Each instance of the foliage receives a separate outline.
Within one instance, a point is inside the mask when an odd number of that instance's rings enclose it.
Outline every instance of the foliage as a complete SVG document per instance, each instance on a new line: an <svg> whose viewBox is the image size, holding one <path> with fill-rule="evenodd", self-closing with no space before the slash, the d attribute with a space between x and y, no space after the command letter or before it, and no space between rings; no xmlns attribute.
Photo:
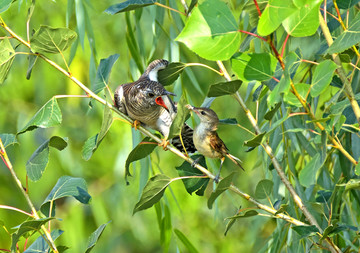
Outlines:
<svg viewBox="0 0 360 253"><path fill-rule="evenodd" d="M0 82L0 155L3 162L0 168L0 251L23 252L62 252L69 248L74 252L157 251L221 252L305 252L310 251L355 252L359 249L360 195L359 139L360 108L359 53L358 49L360 24L359 1L255 0L222 1L218 0L189 1L129 0L120 3L109 1L68 0L67 7L56 1L37 2L33 1L1 1ZM169 146L167 153L156 146L162 140L151 131L140 126L137 132L129 126L134 122L114 107L113 92L117 85L137 80L150 61L162 58L169 60L169 67L159 72L159 80L166 88L177 94L178 114L171 128L170 137L180 135L184 121L194 127L198 122L193 118L188 119L186 104L211 106L221 118L218 132L233 155L240 157L246 172L241 171L227 159L221 172L223 179L216 185L213 181L220 162L197 154L188 156Z"/></svg>

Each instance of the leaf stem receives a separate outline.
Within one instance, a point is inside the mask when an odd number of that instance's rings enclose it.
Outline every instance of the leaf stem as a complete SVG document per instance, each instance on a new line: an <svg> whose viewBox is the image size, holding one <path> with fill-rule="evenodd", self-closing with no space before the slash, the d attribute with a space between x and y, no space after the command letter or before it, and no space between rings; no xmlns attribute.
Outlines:
<svg viewBox="0 0 360 253"><path fill-rule="evenodd" d="M221 76L223 76L223 73L219 72L221 71L218 71L215 69L207 65L200 63L187 63L185 64L186 68L188 66L201 66L207 68Z"/></svg>
<svg viewBox="0 0 360 253"><path fill-rule="evenodd" d="M172 11L176 12L182 15L186 16L186 14L182 12L177 10L170 7L157 2L154 3L154 4L163 8L168 9Z"/></svg>
<svg viewBox="0 0 360 253"><path fill-rule="evenodd" d="M0 209L6 209L16 211L24 214L30 217L34 217L33 216L32 214L17 208L5 205L0 205Z"/></svg>

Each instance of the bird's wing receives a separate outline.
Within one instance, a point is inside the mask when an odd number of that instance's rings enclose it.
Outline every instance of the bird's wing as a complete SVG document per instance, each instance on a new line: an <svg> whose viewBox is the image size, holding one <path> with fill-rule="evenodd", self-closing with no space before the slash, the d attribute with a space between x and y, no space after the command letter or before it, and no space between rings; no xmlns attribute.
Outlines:
<svg viewBox="0 0 360 253"><path fill-rule="evenodd" d="M132 83L127 83L125 84L119 85L115 91L114 95L114 99L115 105L122 113L127 114L126 105L125 95L128 91L131 86Z"/></svg>
<svg viewBox="0 0 360 253"><path fill-rule="evenodd" d="M212 131L211 134L209 138L210 145L212 149L220 153L224 156L228 153L228 149L225 144L218 135L216 131Z"/></svg>

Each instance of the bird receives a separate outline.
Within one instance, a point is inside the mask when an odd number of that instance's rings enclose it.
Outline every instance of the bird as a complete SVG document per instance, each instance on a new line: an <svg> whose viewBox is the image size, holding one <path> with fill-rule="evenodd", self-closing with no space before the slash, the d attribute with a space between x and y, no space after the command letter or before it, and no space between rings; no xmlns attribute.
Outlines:
<svg viewBox="0 0 360 253"><path fill-rule="evenodd" d="M220 177L220 173L225 157L227 157L243 170L244 170L240 163L242 162L240 159L230 154L228 149L225 144L222 140L218 135L216 131L218 127L219 119L216 113L212 109L208 108L198 107L194 107L190 105L186 105L187 108L198 116L201 122L195 127L193 135L193 141L196 149L200 153L206 157L213 158L220 158L221 162L218 174L214 179L216 183L218 182Z"/></svg>
<svg viewBox="0 0 360 253"><path fill-rule="evenodd" d="M158 59L151 62L137 81L120 85L115 89L114 98L115 106L123 113L127 115L134 120L134 126L135 128L140 124L160 132L163 136L162 142L160 145L165 149L168 144L168 138L170 130L170 127L177 113L177 109L175 104L169 96L176 96L176 94L167 91L164 87L158 80L158 71L167 67L169 63L166 59ZM185 149L194 152L195 147L192 142L192 129L184 126L182 137ZM178 137L173 137L172 144L183 152L184 150Z"/></svg>

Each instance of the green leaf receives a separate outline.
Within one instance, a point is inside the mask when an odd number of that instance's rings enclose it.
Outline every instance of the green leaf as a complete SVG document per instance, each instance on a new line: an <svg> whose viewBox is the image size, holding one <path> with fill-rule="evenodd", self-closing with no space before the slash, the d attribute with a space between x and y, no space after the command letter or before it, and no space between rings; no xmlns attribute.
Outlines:
<svg viewBox="0 0 360 253"><path fill-rule="evenodd" d="M43 236L39 236L26 250L24 253L48 253L50 248L49 244L46 242ZM64 231L56 229L56 230L51 231L51 237L53 238L54 242ZM59 251L60 252L61 252L59 247L57 247Z"/></svg>
<svg viewBox="0 0 360 253"><path fill-rule="evenodd" d="M158 2L155 0L128 0L124 2L118 4L112 5L105 10L105 14L106 13L113 15L121 12L125 12L152 5L156 2Z"/></svg>
<svg viewBox="0 0 360 253"><path fill-rule="evenodd" d="M100 63L97 70L95 81L93 85L92 91L96 94L97 94L105 88L108 83L109 78L111 70L115 62L116 62L120 55L118 54L114 54L105 59L101 59Z"/></svg>
<svg viewBox="0 0 360 253"><path fill-rule="evenodd" d="M187 13L190 13L193 9L198 3L198 0L191 0L191 2L188 9Z"/></svg>
<svg viewBox="0 0 360 253"><path fill-rule="evenodd" d="M176 136L179 136L183 128L185 122L189 114L190 113L188 108L184 106L188 103L187 102L185 97L183 93L177 105L177 113L170 127L169 135L168 138L171 139Z"/></svg>
<svg viewBox="0 0 360 253"><path fill-rule="evenodd" d="M3 39L2 39L0 43L0 84L2 84L5 80L6 79L13 62L15 56L15 52L8 38L7 37Z"/></svg>
<svg viewBox="0 0 360 253"><path fill-rule="evenodd" d="M333 43L328 49L326 53L330 54L343 52L344 51L354 45L358 44L360 41L360 13L358 13L354 19L353 19L348 28L348 29L341 33L341 35L335 39Z"/></svg>
<svg viewBox="0 0 360 253"><path fill-rule="evenodd" d="M246 81L251 81L255 80L260 81L264 81L269 79L273 77L274 73L277 63L277 61L275 57L268 53L236 53L231 59L232 69L241 80Z"/></svg>
<svg viewBox="0 0 360 253"><path fill-rule="evenodd" d="M329 60L324 60L326 61L321 62L316 68L314 72L313 81L312 79L311 89L310 93L312 97L314 97L318 96L326 90L326 89L330 84L332 80L333 74L337 67L337 66L333 61Z"/></svg>
<svg viewBox="0 0 360 253"><path fill-rule="evenodd" d="M306 165L300 172L299 175L299 180L300 184L306 187L310 187L311 185L316 183L316 178L317 180L316 174L318 170L322 167L322 163L325 161L321 162L320 155L318 152Z"/></svg>
<svg viewBox="0 0 360 253"><path fill-rule="evenodd" d="M163 174L159 174L150 178L148 182L145 186L142 193L141 197L139 201L135 206L133 213L134 214L139 211L149 208L159 201L163 195L165 190L172 180L170 178Z"/></svg>
<svg viewBox="0 0 360 253"><path fill-rule="evenodd" d="M223 1L217 0L208 0L203 2L193 9L192 13L188 19L184 28L175 40L182 42L191 50L200 56L208 60L227 60L239 49L240 43L240 34L238 31L238 26L235 19L228 6Z"/></svg>
<svg viewBox="0 0 360 253"><path fill-rule="evenodd" d="M29 232L39 231L42 225L46 224L49 221L55 219L53 218L42 218L42 219L27 221L26 221L21 224L20 225L17 231L17 232L12 235L12 241L11 248L12 252L16 252L16 245L20 238L25 234Z"/></svg>
<svg viewBox="0 0 360 253"><path fill-rule="evenodd" d="M219 123L224 124L233 125L237 125L238 123L236 118L227 118L225 119L221 119L220 118Z"/></svg>
<svg viewBox="0 0 360 253"><path fill-rule="evenodd" d="M255 192L255 197L258 199L264 199L268 197L272 194L273 190L274 183L270 180L266 179L260 180L256 187Z"/></svg>
<svg viewBox="0 0 360 253"><path fill-rule="evenodd" d="M274 107L265 114L264 117L266 120L270 121L281 106L281 103L277 103Z"/></svg>
<svg viewBox="0 0 360 253"><path fill-rule="evenodd" d="M0 13L4 12L11 6L12 0L1 0L0 3Z"/></svg>
<svg viewBox="0 0 360 253"><path fill-rule="evenodd" d="M18 142L16 138L16 135L12 134L3 133L5 134L0 134L0 138L3 143L4 147L5 148L10 145L17 144Z"/></svg>
<svg viewBox="0 0 360 253"><path fill-rule="evenodd" d="M166 204L164 207L164 215L161 221L160 230L160 241L161 245L164 250L164 252L169 252L169 248L172 234L171 214L171 213L168 206Z"/></svg>
<svg viewBox="0 0 360 253"><path fill-rule="evenodd" d="M302 107L302 105L295 95L289 90L290 91L285 92L284 96L284 100L287 104L298 107ZM309 89L310 89L310 85L305 83L298 83L300 84L295 84L296 89L301 97L305 100L306 100Z"/></svg>
<svg viewBox="0 0 360 253"><path fill-rule="evenodd" d="M295 2L298 8L296 12L291 15L282 22L283 26L288 34L295 37L301 37L310 36L314 34L319 26L319 14L320 6L323 0L300 0Z"/></svg>
<svg viewBox="0 0 360 253"><path fill-rule="evenodd" d="M355 174L358 176L360 176L360 161L358 161L358 163L355 167Z"/></svg>
<svg viewBox="0 0 360 253"><path fill-rule="evenodd" d="M104 114L101 128L99 133L94 136L90 137L85 143L82 150L82 155L83 159L87 161L91 158L93 154L97 149L109 130L113 121L112 112L108 106L104 106Z"/></svg>
<svg viewBox="0 0 360 253"><path fill-rule="evenodd" d="M182 179L183 182L186 189L189 194L191 194L197 190L196 194L200 196L204 195L204 191L207 186L210 179L208 178L189 178L187 179ZM192 166L186 161L184 161L179 167L175 167L178 172L179 176L183 177L190 176L203 176L204 174L196 168ZM197 160L197 163L206 168L207 168L205 158L201 155L194 155L190 157L194 160Z"/></svg>
<svg viewBox="0 0 360 253"><path fill-rule="evenodd" d="M37 128L47 128L56 126L62 123L62 114L56 98L54 97L46 103L34 116L26 125L24 128L17 133L17 135L24 133L28 131L31 131Z"/></svg>
<svg viewBox="0 0 360 253"><path fill-rule="evenodd" d="M125 178L127 178L127 176L131 176L129 169L130 164L135 161L139 160L146 157L147 156L152 153L153 150L157 147L157 143L153 141L150 137L145 137L130 153L127 158L125 166Z"/></svg>
<svg viewBox="0 0 360 253"><path fill-rule="evenodd" d="M336 0L336 2L338 6L338 8L343 9L348 9L359 2L359 0Z"/></svg>
<svg viewBox="0 0 360 253"><path fill-rule="evenodd" d="M176 81L176 80L186 67L186 64L179 62L173 62L169 64L165 69L159 70L158 75L158 81L164 86L170 85L174 82Z"/></svg>
<svg viewBox="0 0 360 253"><path fill-rule="evenodd" d="M225 218L226 219L230 220L229 221L226 226L226 231L225 229L224 235L226 236L228 232L233 225L236 221L237 219L250 217L258 215L258 212L255 210L251 210L244 212L244 211L234 216Z"/></svg>
<svg viewBox="0 0 360 253"><path fill-rule="evenodd" d="M187 250L186 252L195 253L199 252L193 245L189 240L180 230L176 229L174 229L174 231L178 239L183 243Z"/></svg>
<svg viewBox="0 0 360 253"><path fill-rule="evenodd" d="M44 215L49 215L49 212L47 212L49 209L50 203L54 203L55 200L66 197L73 197L83 204L88 204L91 198L91 197L87 191L87 187L85 179L67 176L63 176L59 178L56 184L51 191L44 201L41 206L41 210Z"/></svg>
<svg viewBox="0 0 360 253"><path fill-rule="evenodd" d="M86 250L85 253L89 253L94 248L96 244L103 232L105 228L109 222L108 223L100 225L94 232L90 235L88 245Z"/></svg>
<svg viewBox="0 0 360 253"><path fill-rule="evenodd" d="M293 1L279 0L270 0L267 6L264 11L263 11L258 24L257 30L259 34L260 35L265 36L270 34L276 30L283 21L284 20L297 10L296 6L291 2Z"/></svg>
<svg viewBox="0 0 360 253"><path fill-rule="evenodd" d="M48 163L49 159L49 147L53 147L61 151L62 150L67 146L67 138L63 139L63 138L57 136L53 136L38 147L27 162L26 164L26 168L27 174L30 180L35 181L39 180L44 172Z"/></svg>
<svg viewBox="0 0 360 253"><path fill-rule="evenodd" d="M247 141L244 141L244 145L251 147L255 147L259 146L262 142L263 136L267 133L265 132L262 133L257 135L253 138Z"/></svg>
<svg viewBox="0 0 360 253"><path fill-rule="evenodd" d="M211 209L213 205L213 204L219 195L221 194L229 188L232 182L234 175L238 172L233 172L219 182L215 191L211 193L207 203L209 209Z"/></svg>
<svg viewBox="0 0 360 253"><path fill-rule="evenodd" d="M296 231L300 236L301 239L307 237L312 236L319 232L315 225L307 226L300 225L298 226L293 226L292 229Z"/></svg>
<svg viewBox="0 0 360 253"><path fill-rule="evenodd" d="M210 86L207 96L210 97L217 97L225 95L230 95L235 93L240 87L242 83L242 81L238 80L233 80L233 81L217 83Z"/></svg>
<svg viewBox="0 0 360 253"><path fill-rule="evenodd" d="M47 26L41 25L39 29L34 34L30 41L31 49L33 52L40 53L50 53L55 54L60 53L66 50L75 40L77 36L76 32L73 31L67 28L54 28Z"/></svg>
<svg viewBox="0 0 360 253"><path fill-rule="evenodd" d="M36 61L37 61L38 57L37 55L30 55L28 56L29 62L29 64L26 75L26 79L29 80L31 77L32 70L35 65Z"/></svg>

